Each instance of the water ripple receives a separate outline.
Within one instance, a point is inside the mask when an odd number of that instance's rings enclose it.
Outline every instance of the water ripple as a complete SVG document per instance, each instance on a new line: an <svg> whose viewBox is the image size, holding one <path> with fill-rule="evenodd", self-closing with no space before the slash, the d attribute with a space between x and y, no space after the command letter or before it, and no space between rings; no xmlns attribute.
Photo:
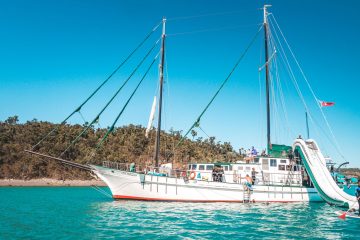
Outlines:
<svg viewBox="0 0 360 240"><path fill-rule="evenodd" d="M251 239L298 239L302 238L319 239L358 239L360 235L360 222L355 219L339 220L334 213L337 209L324 203L263 204L213 203L175 203L131 201L115 201L105 198L89 188L0 188L0 205L2 209L0 213L0 239L153 239L238 239L242 238Z"/></svg>

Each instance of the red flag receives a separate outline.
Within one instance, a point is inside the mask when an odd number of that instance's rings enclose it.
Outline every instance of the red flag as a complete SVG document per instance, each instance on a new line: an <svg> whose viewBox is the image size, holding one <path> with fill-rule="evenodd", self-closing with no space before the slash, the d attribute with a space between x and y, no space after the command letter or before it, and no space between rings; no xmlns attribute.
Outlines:
<svg viewBox="0 0 360 240"><path fill-rule="evenodd" d="M332 102L319 101L321 107L325 107L334 106L335 104L336 103Z"/></svg>

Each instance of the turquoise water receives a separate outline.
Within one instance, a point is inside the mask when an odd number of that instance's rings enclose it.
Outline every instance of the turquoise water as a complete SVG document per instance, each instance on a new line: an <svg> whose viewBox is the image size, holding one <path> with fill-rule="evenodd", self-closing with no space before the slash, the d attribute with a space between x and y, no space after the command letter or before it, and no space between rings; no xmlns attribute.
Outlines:
<svg viewBox="0 0 360 240"><path fill-rule="evenodd" d="M321 239L360 239L360 220L348 218L344 221L339 219L334 213L338 209L323 203L299 204L261 204L189 203L174 203L130 201L113 201L89 187L5 187L0 189L0 239L238 239L243 238L264 239L298 239L302 238Z"/></svg>

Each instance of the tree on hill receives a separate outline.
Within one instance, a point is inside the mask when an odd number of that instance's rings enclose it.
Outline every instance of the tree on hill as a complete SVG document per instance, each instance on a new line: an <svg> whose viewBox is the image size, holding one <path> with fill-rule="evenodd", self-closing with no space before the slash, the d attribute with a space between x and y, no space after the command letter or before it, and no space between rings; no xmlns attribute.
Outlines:
<svg viewBox="0 0 360 240"><path fill-rule="evenodd" d="M148 138L145 137L145 128L138 125L130 125L116 128L99 148L97 145L108 129L90 127L79 141L75 143L63 154L62 153L85 127L78 124L73 125L67 124L60 125L42 121L34 120L19 124L18 116L13 116L0 123L0 178L29 179L47 177L59 179L87 179L92 178L87 172L77 169L64 166L56 162L25 153L24 149L30 149L53 129L57 126L57 130L35 147L35 151L56 157L62 154L62 158L83 164L89 163L100 164L104 161L112 161L126 163L134 162L139 166L153 163L155 138L156 134L155 130L151 131ZM187 138L178 147L177 144L182 137L182 131L177 131L170 129L169 133L161 131L160 163L171 162L177 167L181 167L185 164L192 162L234 161L239 158L239 154L235 152L229 142L215 143L215 136L208 139L199 138L191 140ZM193 138L198 134L192 133Z"/></svg>

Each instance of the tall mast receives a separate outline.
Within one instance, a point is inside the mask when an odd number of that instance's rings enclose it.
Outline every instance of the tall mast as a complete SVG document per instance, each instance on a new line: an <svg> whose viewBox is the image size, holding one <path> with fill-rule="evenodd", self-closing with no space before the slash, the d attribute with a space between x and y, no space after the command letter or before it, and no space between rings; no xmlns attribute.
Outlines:
<svg viewBox="0 0 360 240"><path fill-rule="evenodd" d="M271 6L272 5L264 5L263 12L264 10L264 22L263 24L265 37L264 35L265 43L265 58L266 78L266 100L267 120L267 151L269 154L269 150L272 149L271 142L271 138L270 119L270 104L269 75L269 61L268 63L269 58L268 47L268 21L267 19L268 15L267 8Z"/></svg>
<svg viewBox="0 0 360 240"><path fill-rule="evenodd" d="M162 34L161 53L161 58L159 68L159 87L160 85L159 92L159 101L158 108L159 106L158 117L158 124L156 137L155 156L155 167L158 167L159 165L160 142L161 125L162 107L163 84L163 75L164 65L165 45L165 41L166 35L165 33L166 19L164 16L162 22L163 23Z"/></svg>

